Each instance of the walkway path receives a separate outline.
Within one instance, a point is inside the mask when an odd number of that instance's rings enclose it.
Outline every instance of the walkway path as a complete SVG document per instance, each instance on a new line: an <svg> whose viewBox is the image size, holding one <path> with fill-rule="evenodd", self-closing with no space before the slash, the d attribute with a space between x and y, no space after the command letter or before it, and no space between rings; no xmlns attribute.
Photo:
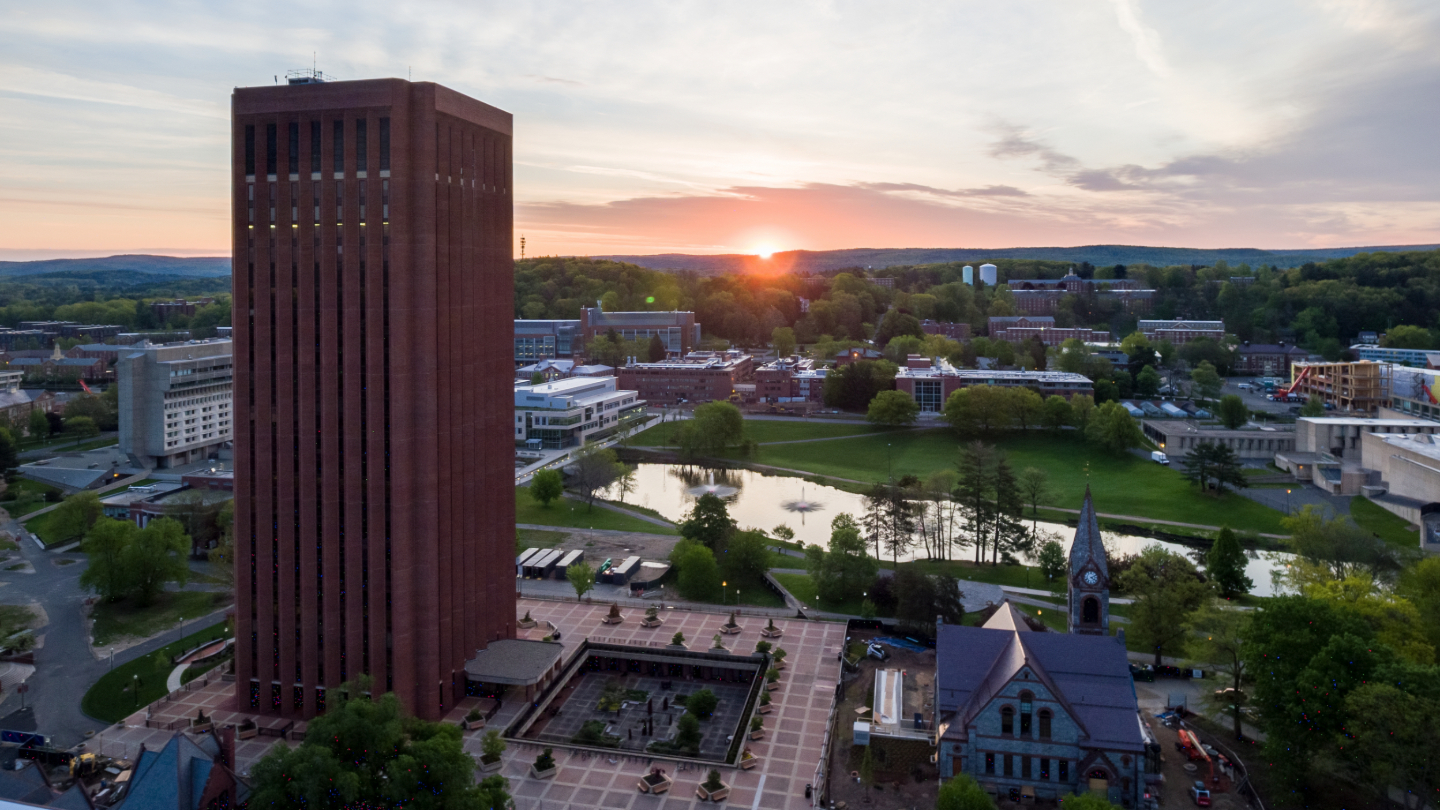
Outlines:
<svg viewBox="0 0 1440 810"><path fill-rule="evenodd" d="M674 529L676 525L666 520L628 509L623 506L607 501L597 499L593 502L595 506L615 512L655 525ZM584 497L571 492L565 492L562 497L584 503Z"/></svg>

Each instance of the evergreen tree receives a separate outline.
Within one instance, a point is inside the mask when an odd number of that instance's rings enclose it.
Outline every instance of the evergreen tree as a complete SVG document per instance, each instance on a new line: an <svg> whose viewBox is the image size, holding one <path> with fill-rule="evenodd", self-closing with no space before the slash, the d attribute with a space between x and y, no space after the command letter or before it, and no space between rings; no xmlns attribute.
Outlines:
<svg viewBox="0 0 1440 810"><path fill-rule="evenodd" d="M992 490L995 499L992 514L993 524L992 565L998 564L1002 555L1008 555L1013 552L1027 550L1029 535L1023 524L1024 497L1019 480L1003 454L998 454L993 470Z"/></svg>
<svg viewBox="0 0 1440 810"><path fill-rule="evenodd" d="M993 448L978 441L962 445L958 462L959 482L956 489L956 497L961 503L974 538L975 550L975 562L980 563L985 555L988 536L987 529L991 520L992 508L989 496L993 486L991 472L995 454Z"/></svg>
<svg viewBox="0 0 1440 810"><path fill-rule="evenodd" d="M687 518L680 526L681 536L699 543L712 550L723 549L736 523L729 515L725 501L711 493L706 493L699 498Z"/></svg>
<svg viewBox="0 0 1440 810"><path fill-rule="evenodd" d="M667 356L667 350L659 335L652 335L647 348L647 358L649 362L659 362L665 360Z"/></svg>
<svg viewBox="0 0 1440 810"><path fill-rule="evenodd" d="M1246 574L1247 558L1235 533L1227 527L1222 527L1217 539L1207 554L1206 571L1208 578L1215 583L1224 598L1229 599L1249 591L1253 584Z"/></svg>

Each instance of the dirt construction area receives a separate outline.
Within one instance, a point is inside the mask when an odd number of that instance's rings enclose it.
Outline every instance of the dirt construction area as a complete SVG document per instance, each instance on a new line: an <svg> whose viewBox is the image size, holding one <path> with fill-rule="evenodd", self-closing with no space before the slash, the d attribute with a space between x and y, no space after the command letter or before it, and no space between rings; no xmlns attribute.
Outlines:
<svg viewBox="0 0 1440 810"><path fill-rule="evenodd" d="M896 669L904 672L904 718L912 718L915 713L921 714L928 729L934 721L932 700L936 658L934 650L915 651L882 644L891 656L884 662L864 657L865 645L873 638L887 635L881 631L856 630L847 643L848 658L861 656L858 672L844 674L844 694L838 706L831 743L827 797L836 807L859 808L869 806L888 808L934 807L938 793L937 770L929 760L934 749L927 740L895 739L872 733L871 745L875 784L870 790L858 779L864 748L853 744L854 723L872 718L875 675L878 669Z"/></svg>
<svg viewBox="0 0 1440 810"><path fill-rule="evenodd" d="M1203 780L1210 791L1210 807L1216 810L1244 810L1250 806L1245 798L1237 794L1231 776L1232 772L1215 762L1212 775L1211 764L1201 760L1192 760L1179 747L1178 729L1168 727L1157 718L1147 715L1145 719L1152 729L1161 748L1162 772L1165 780L1160 797L1160 807L1165 808L1184 808L1198 806L1190 793L1190 787L1197 780ZM1202 745L1207 742L1207 738L1201 734ZM1187 769L1186 765L1194 765L1194 770Z"/></svg>

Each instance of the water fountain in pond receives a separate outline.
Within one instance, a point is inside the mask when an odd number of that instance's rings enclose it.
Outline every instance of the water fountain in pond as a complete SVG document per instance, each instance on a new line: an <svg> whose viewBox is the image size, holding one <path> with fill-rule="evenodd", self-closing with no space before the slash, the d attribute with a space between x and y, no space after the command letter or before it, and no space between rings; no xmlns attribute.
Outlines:
<svg viewBox="0 0 1440 810"><path fill-rule="evenodd" d="M716 484L714 480L714 471L709 471L707 483L687 488L685 492L697 498L707 494L722 498L726 498L735 495L739 490L738 488L721 484Z"/></svg>
<svg viewBox="0 0 1440 810"><path fill-rule="evenodd" d="M823 508L823 504L819 502L806 499L804 488L799 499L788 500L781 503L782 508L789 512L801 514L803 526L805 515L811 512L819 511Z"/></svg>

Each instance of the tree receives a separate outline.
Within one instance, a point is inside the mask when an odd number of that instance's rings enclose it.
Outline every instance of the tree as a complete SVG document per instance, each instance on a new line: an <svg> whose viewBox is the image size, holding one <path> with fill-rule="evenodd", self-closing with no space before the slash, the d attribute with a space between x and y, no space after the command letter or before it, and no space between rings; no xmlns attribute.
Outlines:
<svg viewBox="0 0 1440 810"><path fill-rule="evenodd" d="M66 498L54 511L50 520L50 527L57 540L62 542L82 537L103 513L98 494L93 491L80 491Z"/></svg>
<svg viewBox="0 0 1440 810"><path fill-rule="evenodd" d="M995 804L992 798L969 776L962 774L958 774L940 786L937 799L936 810L994 810ZM1075 797L1067 797L1067 804Z"/></svg>
<svg viewBox="0 0 1440 810"><path fill-rule="evenodd" d="M619 464L613 450L593 444L587 444L577 457L575 463L574 485L586 497L587 509L593 509L593 503L599 492L610 486L620 474Z"/></svg>
<svg viewBox="0 0 1440 810"><path fill-rule="evenodd" d="M1398 325L1389 328L1381 342L1385 347L1394 348L1428 350L1434 348L1434 342L1430 331L1422 327L1409 325Z"/></svg>
<svg viewBox="0 0 1440 810"><path fill-rule="evenodd" d="M619 501L623 505L626 497L635 490L638 484L636 478L637 466L617 461L617 474L614 486L620 496Z"/></svg>
<svg viewBox="0 0 1440 810"><path fill-rule="evenodd" d="M1039 394L1029 388L1017 387L1012 387L1004 390L1008 408L1020 430L1028 430L1032 424L1038 425L1043 407L1043 401Z"/></svg>
<svg viewBox="0 0 1440 810"><path fill-rule="evenodd" d="M216 517L216 525L219 530L219 540L216 546L209 551L207 556L211 565L210 574L227 588L233 588L235 581L235 549L233 532L235 501L229 498L223 505Z"/></svg>
<svg viewBox="0 0 1440 810"><path fill-rule="evenodd" d="M1135 390L1142 398L1153 398L1158 396L1162 381L1161 377L1152 364L1146 364L1142 370L1135 377Z"/></svg>
<svg viewBox="0 0 1440 810"><path fill-rule="evenodd" d="M893 309L885 313L876 332L874 340L876 346L883 348L893 338L903 335L908 335L923 339L924 333L919 321L912 315Z"/></svg>
<svg viewBox="0 0 1440 810"><path fill-rule="evenodd" d="M1211 707L1225 712L1231 716L1236 739L1242 739L1241 717L1248 702L1245 690L1248 685L1243 647L1248 625L1248 614L1219 600L1209 599L1189 619L1189 657L1195 668L1201 668L1216 673L1220 682L1229 684L1224 688L1213 692L1207 699Z"/></svg>
<svg viewBox="0 0 1440 810"><path fill-rule="evenodd" d="M535 371L531 376L529 381L531 385L540 385L546 382L545 375L539 371Z"/></svg>
<svg viewBox="0 0 1440 810"><path fill-rule="evenodd" d="M1007 429L1011 426L1013 418L1008 398L1003 389L995 386L982 385L963 388L954 391L947 400L942 413L944 420L963 436L982 434Z"/></svg>
<svg viewBox="0 0 1440 810"><path fill-rule="evenodd" d="M701 720L709 720L718 706L719 700L712 690L702 688L690 694L685 703L687 713L691 714Z"/></svg>
<svg viewBox="0 0 1440 810"><path fill-rule="evenodd" d="M73 426L68 420L78 417L89 417L101 431L114 430L118 427L118 386L112 385L103 395L82 394L65 404L65 413L67 417L66 431L73 432Z"/></svg>
<svg viewBox="0 0 1440 810"><path fill-rule="evenodd" d="M1202 361L1191 373L1191 380L1197 387L1203 399L1212 400L1218 395L1223 386L1223 381L1214 366L1207 361Z"/></svg>
<svg viewBox="0 0 1440 810"><path fill-rule="evenodd" d="M796 345L795 331L790 327L776 327L772 332L771 337L772 343L778 359L788 357L795 353Z"/></svg>
<svg viewBox="0 0 1440 810"><path fill-rule="evenodd" d="M1128 631L1142 644L1155 652L1155 666L1161 666L1163 655L1180 655L1185 651L1186 622L1207 596L1208 590L1191 562L1184 557L1152 544L1144 548L1130 567L1120 575L1117 583L1127 596L1134 598Z"/></svg>
<svg viewBox="0 0 1440 810"><path fill-rule="evenodd" d="M964 623L965 611L962 599L962 589L960 580L954 576L947 574L938 574L933 577L935 592L934 613L947 624L960 625Z"/></svg>
<svg viewBox="0 0 1440 810"><path fill-rule="evenodd" d="M868 407L867 420L873 424L886 425L909 425L915 422L919 413L919 406L909 393L895 390L893 391L883 391L877 394Z"/></svg>
<svg viewBox="0 0 1440 810"><path fill-rule="evenodd" d="M971 528L976 551L975 562L979 563L983 557L987 534L986 528L990 522L992 507L989 497L993 484L991 470L995 462L995 449L979 441L962 444L957 465L959 479L955 494L966 514L967 521Z"/></svg>
<svg viewBox="0 0 1440 810"><path fill-rule="evenodd" d="M548 508L551 502L562 497L564 488L563 475L558 469L543 469L533 475L529 488L529 493L532 499L541 504L543 508Z"/></svg>
<svg viewBox="0 0 1440 810"><path fill-rule="evenodd" d="M712 601L719 597L721 586L720 572L713 552L707 547L696 544L691 544L678 561L678 587L685 598L697 601Z"/></svg>
<svg viewBox="0 0 1440 810"><path fill-rule="evenodd" d="M770 552L765 536L760 531L737 531L731 534L724 551L727 569L738 577L759 580L769 570Z"/></svg>
<svg viewBox="0 0 1440 810"><path fill-rule="evenodd" d="M1440 701L1432 694L1411 694L1389 683L1372 683L1360 686L1347 697L1344 704L1349 721L1345 728L1345 748L1360 767L1360 772L1381 797L1388 797L1391 785L1402 788L1408 796L1434 796L1440 789L1440 749L1434 745L1434 720L1440 713Z"/></svg>
<svg viewBox="0 0 1440 810"><path fill-rule="evenodd" d="M840 513L833 520L828 552L814 545L806 548L806 567L815 583L819 599L832 604L838 604L860 597L867 587L875 578L880 564L866 553L866 546L858 525L850 514Z"/></svg>
<svg viewBox="0 0 1440 810"><path fill-rule="evenodd" d="M94 592L106 601L115 601L124 597L130 589L129 572L126 563L125 554L139 528L130 520L120 520L101 516L89 530L82 545L82 549L89 557L89 564L79 577L81 586Z"/></svg>
<svg viewBox="0 0 1440 810"><path fill-rule="evenodd" d="M1074 409L1070 402L1058 395L1051 395L1044 400L1040 416L1040 424L1056 433L1074 422Z"/></svg>
<svg viewBox="0 0 1440 810"><path fill-rule="evenodd" d="M1023 552L1028 550L1030 537L1023 527L1023 508L1025 501L1019 482L1012 468L1003 454L997 454L993 470L994 476L991 489L995 497L994 509L991 514L993 531L991 563L997 565L1002 555L1009 558L1012 552Z"/></svg>
<svg viewBox="0 0 1440 810"><path fill-rule="evenodd" d="M1241 427L1249 420L1249 410L1239 395L1233 394L1227 394L1220 399L1216 407L1216 415L1227 429L1235 430Z"/></svg>
<svg viewBox="0 0 1440 810"><path fill-rule="evenodd" d="M180 523L169 516L152 520L136 534L126 548L123 556L134 598L140 606L150 605L168 582L175 582L182 586L187 582L189 574L187 556L192 546Z"/></svg>
<svg viewBox="0 0 1440 810"><path fill-rule="evenodd" d="M1281 525L1290 535L1284 542L1301 559L1291 566L1292 575L1342 580L1354 575L1363 574L1373 579L1398 571L1401 567L1394 551L1356 526L1343 515L1327 520L1319 507L1308 504L1296 514L1281 520ZM1298 587L1308 584L1302 580L1292 580L1292 584ZM1306 571L1306 565L1316 570Z"/></svg>
<svg viewBox="0 0 1440 810"><path fill-rule="evenodd" d="M1227 445L1205 440L1193 447L1182 463L1182 476L1195 483L1204 491L1213 488L1217 496L1224 494L1226 485L1242 489L1249 486L1238 455Z"/></svg>
<svg viewBox="0 0 1440 810"><path fill-rule="evenodd" d="M861 360L852 362L830 371L825 378L823 397L825 404L829 407L852 411L860 411L868 408L869 404L880 391L893 389L895 376L899 367L888 361L875 361Z"/></svg>
<svg viewBox="0 0 1440 810"><path fill-rule="evenodd" d="M866 800L869 801L870 793L875 783L874 763L871 746L867 744L864 749L859 769L860 778L866 789Z"/></svg>
<svg viewBox="0 0 1440 810"><path fill-rule="evenodd" d="M778 538L783 541L793 541L795 536L794 530L784 524L779 524L770 531Z"/></svg>
<svg viewBox="0 0 1440 810"><path fill-rule="evenodd" d="M657 335L652 335L647 347L647 358L649 362L660 362L666 359L668 353L665 345L661 338Z"/></svg>
<svg viewBox="0 0 1440 810"><path fill-rule="evenodd" d="M684 751L694 752L698 751L702 736L699 720L692 714L685 712L676 723L677 731L674 740L676 747Z"/></svg>
<svg viewBox="0 0 1440 810"><path fill-rule="evenodd" d="M1253 587L1253 583L1246 574L1247 558L1235 533L1227 527L1222 527L1217 539L1208 552L1206 558L1206 574L1217 587L1224 599L1230 599L1247 592Z"/></svg>
<svg viewBox="0 0 1440 810"><path fill-rule="evenodd" d="M1083 434L1096 407L1096 400L1090 395L1076 393L1071 395L1070 402L1073 416L1071 421Z"/></svg>
<svg viewBox="0 0 1440 810"><path fill-rule="evenodd" d="M0 426L0 475L7 474L18 466L19 462L18 455L18 446L10 429Z"/></svg>
<svg viewBox="0 0 1440 810"><path fill-rule="evenodd" d="M277 746L251 768L250 807L297 807L337 810L356 807L405 807L420 810L498 810L509 803L504 777L493 776L476 785L474 781L475 761L463 748L460 728L453 724L424 721L407 715L393 692L372 700L364 695L371 685L364 680L328 690L327 711L311 720L306 738L296 747Z"/></svg>
<svg viewBox="0 0 1440 810"><path fill-rule="evenodd" d="M722 401L711 401L696 407L692 419L685 423L680 432L679 443L682 454L689 456L698 454L711 455L721 452L727 447L740 444L744 441L743 415L733 403Z"/></svg>
<svg viewBox="0 0 1440 810"><path fill-rule="evenodd" d="M1064 574L1068 566L1063 546L1055 540L1050 540L1041 547L1037 560L1041 573L1049 581L1053 581L1058 577Z"/></svg>
<svg viewBox="0 0 1440 810"><path fill-rule="evenodd" d="M1097 408L1088 421L1085 431L1087 440L1116 455L1122 454L1131 447L1138 446L1143 443L1143 434L1133 418L1122 406L1115 402L1107 402Z"/></svg>
<svg viewBox="0 0 1440 810"><path fill-rule="evenodd" d="M722 549L735 526L734 520L729 516L727 506L723 500L711 493L706 493L697 500L688 517L680 526L681 536L699 543L712 550Z"/></svg>
<svg viewBox="0 0 1440 810"><path fill-rule="evenodd" d="M1021 471L1017 478L1019 491L1025 502L1032 506L1032 531L1036 529L1035 522L1038 518L1038 503L1049 496L1049 488L1048 473L1044 470L1032 467L1028 467Z"/></svg>
<svg viewBox="0 0 1440 810"><path fill-rule="evenodd" d="M1420 627L1431 644L1440 651L1440 557L1428 556L1401 571L1396 588L1397 593L1415 607Z"/></svg>
<svg viewBox="0 0 1440 810"><path fill-rule="evenodd" d="M916 528L916 507L907 496L906 482L902 479L898 484L877 484L866 493L865 498L876 518L873 528L877 546L882 545L892 554L892 567L898 568L898 555L910 547Z"/></svg>
<svg viewBox="0 0 1440 810"><path fill-rule="evenodd" d="M594 589L595 581L595 571L588 563L581 561L567 567L565 573L566 578L576 592L577 601L583 599L586 593Z"/></svg>
<svg viewBox="0 0 1440 810"><path fill-rule="evenodd" d="M1308 418L1323 417L1325 414L1324 402L1318 397L1310 397L1300 409L1299 416Z"/></svg>
<svg viewBox="0 0 1440 810"><path fill-rule="evenodd" d="M897 598L895 616L906 627L912 630L933 634L935 620L937 613L937 589L935 581L929 576L912 567L896 570L893 585Z"/></svg>
<svg viewBox="0 0 1440 810"><path fill-rule="evenodd" d="M28 419L28 432L30 436L36 439L42 440L48 437L50 432L50 423L45 412L37 408L31 410Z"/></svg>
<svg viewBox="0 0 1440 810"><path fill-rule="evenodd" d="M1065 796L1064 810L1120 810L1119 806L1111 803L1099 793L1087 793Z"/></svg>

